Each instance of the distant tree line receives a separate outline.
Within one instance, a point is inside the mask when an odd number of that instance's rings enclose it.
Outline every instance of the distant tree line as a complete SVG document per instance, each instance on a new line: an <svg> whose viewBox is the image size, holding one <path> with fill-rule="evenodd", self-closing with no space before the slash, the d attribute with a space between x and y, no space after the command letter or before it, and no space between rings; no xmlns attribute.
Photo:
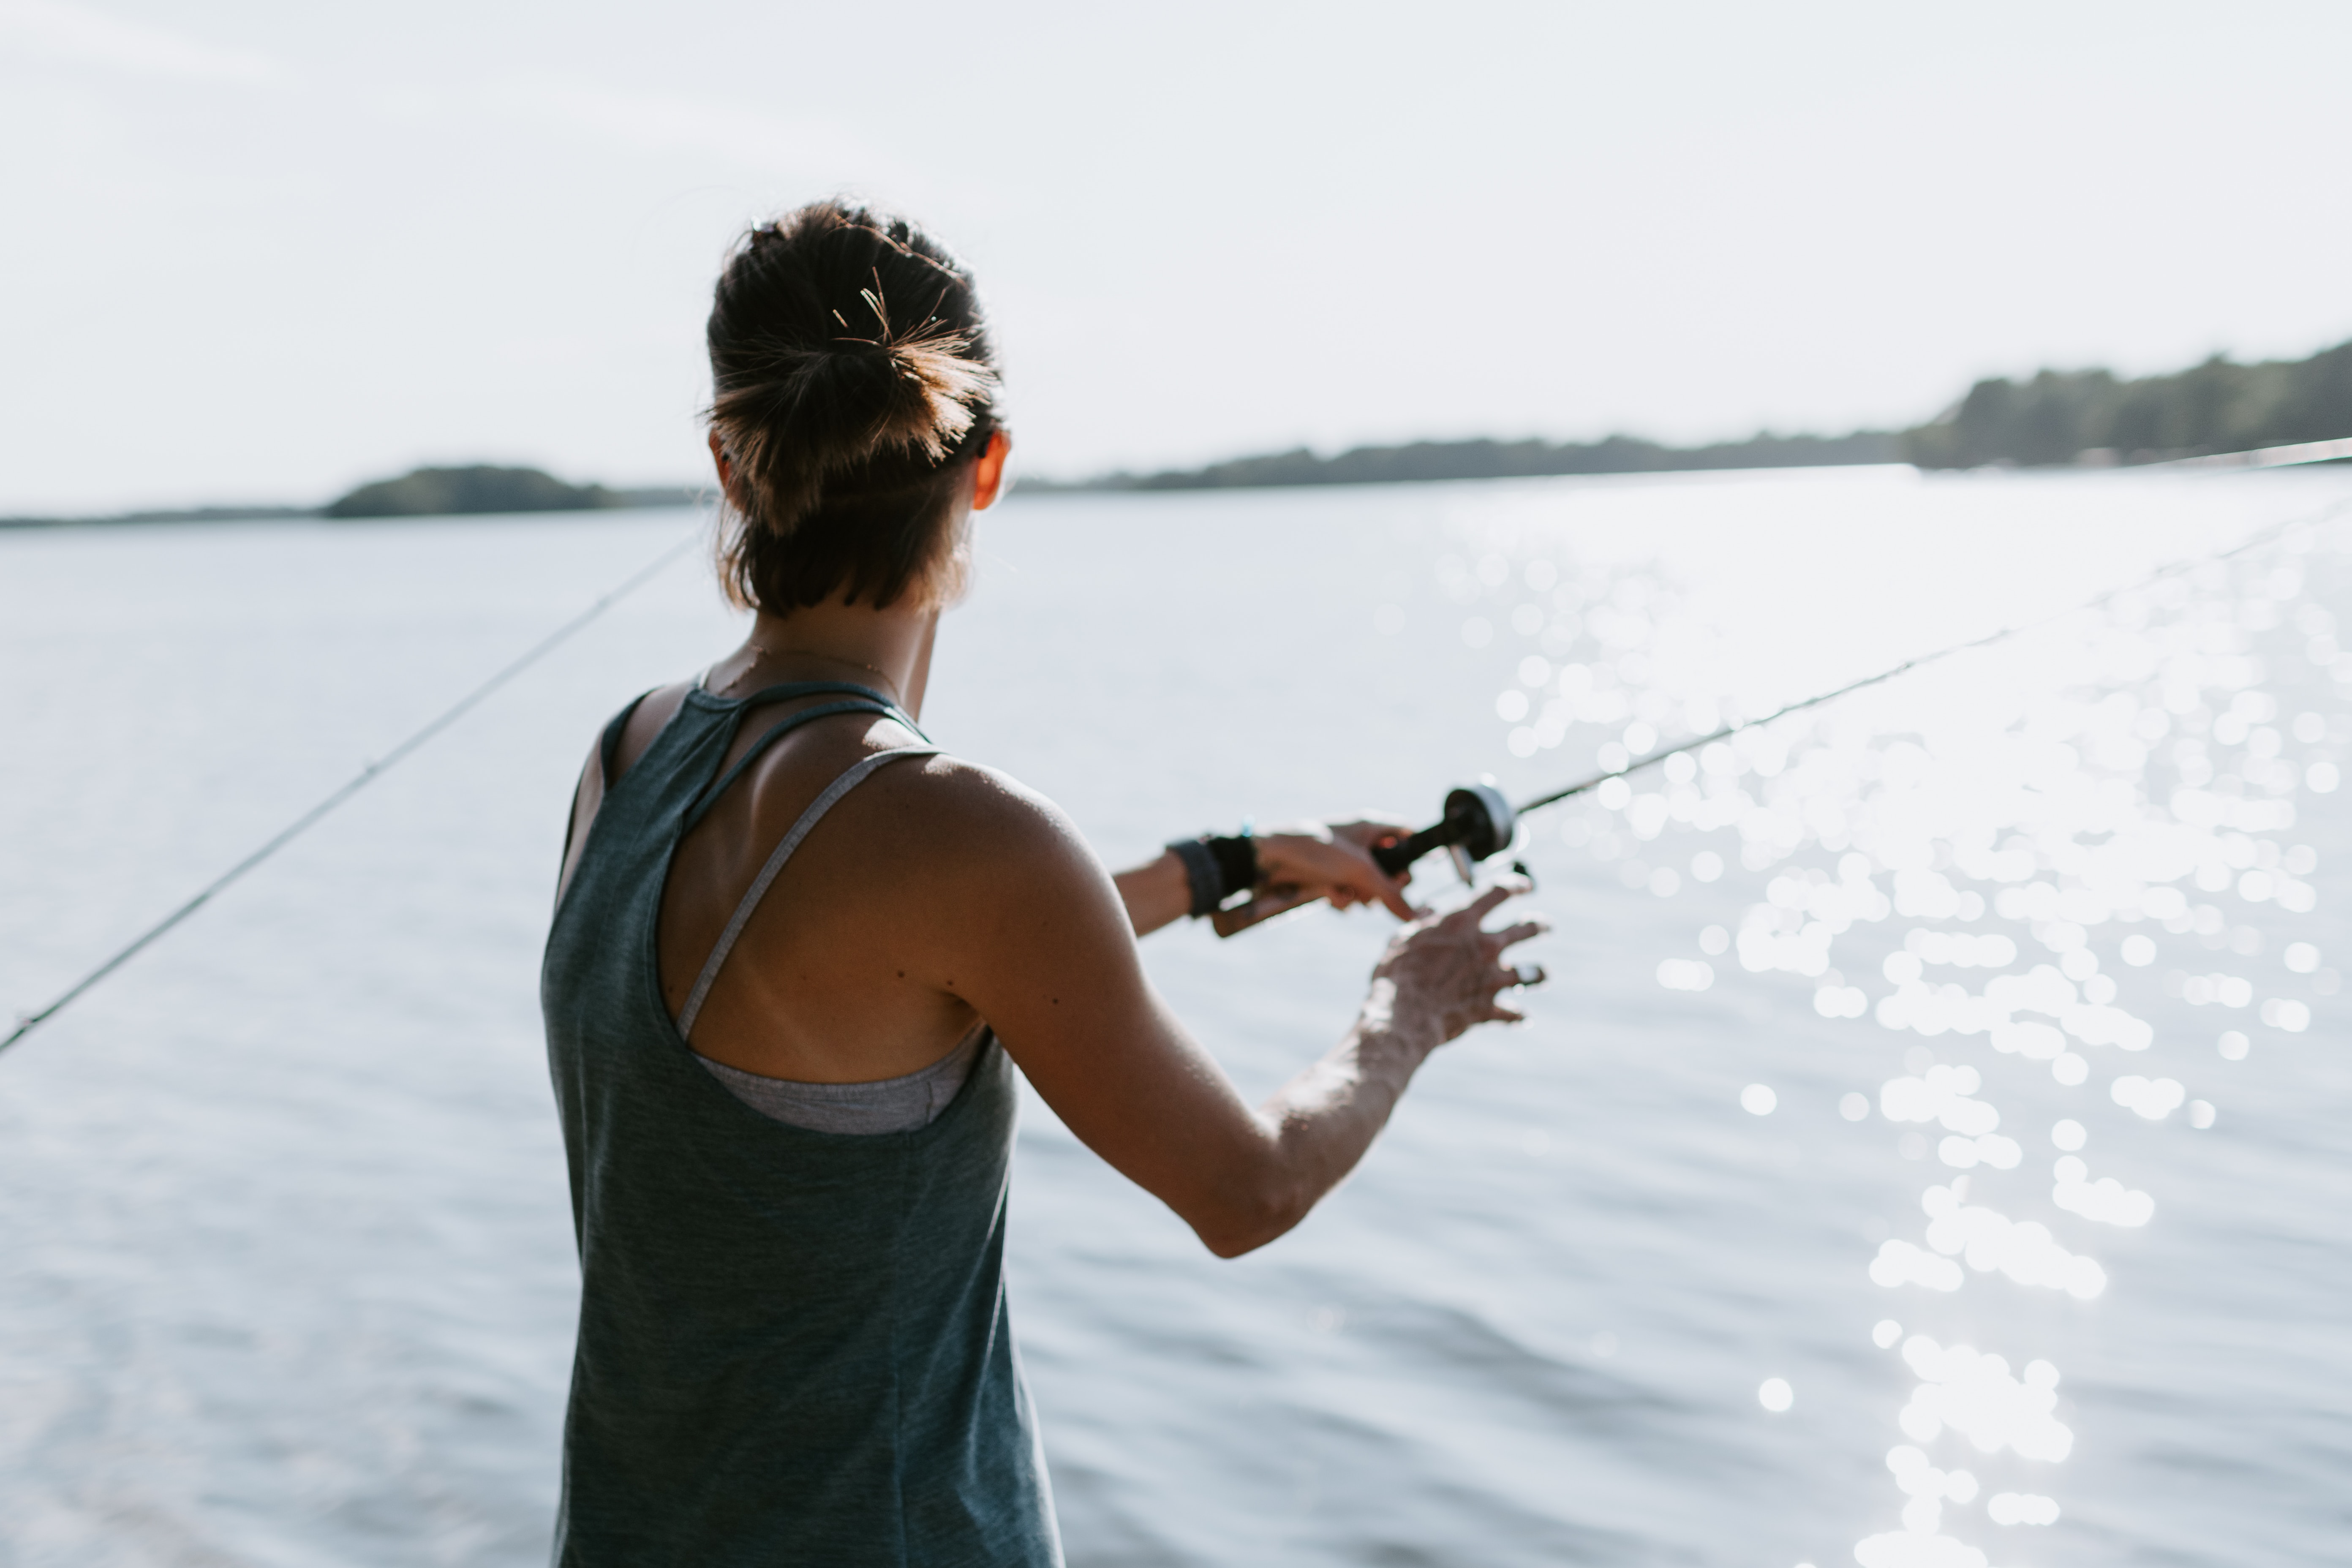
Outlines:
<svg viewBox="0 0 2352 1568"><path fill-rule="evenodd" d="M1304 448L1272 455L1227 460L1200 469L1110 477L1066 489L1160 490L1391 482L1892 462L1902 460L1897 437L1886 432L1861 432L1838 437L1760 436L1747 441L1695 448L1675 448L1622 435L1586 444L1481 439L1357 447L1327 458Z"/></svg>
<svg viewBox="0 0 2352 1568"><path fill-rule="evenodd" d="M1760 435L1746 441L1677 448L1622 435L1589 443L1475 440L1361 447L1325 458L1305 448L1150 474L1119 473L1071 485L1024 480L1029 489L1146 491L1909 462L1929 468L2101 463L2131 463L2352 437L2352 342L2299 361L2239 364L2219 356L2176 374L2126 380L2105 371L2042 372L2025 382L1985 379L1936 421L1901 431L1862 431L1838 437Z"/></svg>
<svg viewBox="0 0 2352 1568"><path fill-rule="evenodd" d="M599 484L572 485L535 468L475 466L418 468L398 478L367 483L322 506L213 506L174 510L148 510L98 517L0 517L0 528L60 526L78 523L127 524L313 519L352 519L545 512L688 506L698 500L698 491L686 486L614 489Z"/></svg>
<svg viewBox="0 0 2352 1568"><path fill-rule="evenodd" d="M2352 342L2297 361L2238 364L2220 356L2173 374L2126 380L2103 370L2041 373L2021 384L2005 379L1982 380L1942 419L1904 433L1905 457L1924 468L1968 468L1997 463L2039 466L2090 461L2139 462L2352 437Z"/></svg>
<svg viewBox="0 0 2352 1568"><path fill-rule="evenodd" d="M247 506L211 506L175 510L144 510L98 516L68 517L29 515L0 516L0 528L40 528L93 524L133 524L266 521L317 517L318 509L265 505Z"/></svg>

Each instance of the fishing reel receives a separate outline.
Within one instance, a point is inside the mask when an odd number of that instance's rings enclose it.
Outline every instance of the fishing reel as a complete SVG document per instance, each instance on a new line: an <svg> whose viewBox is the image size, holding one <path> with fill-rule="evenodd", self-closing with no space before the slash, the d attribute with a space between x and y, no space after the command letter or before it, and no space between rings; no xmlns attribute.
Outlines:
<svg viewBox="0 0 2352 1568"><path fill-rule="evenodd" d="M1516 813L1489 774L1474 784L1455 788L1446 795L1442 820L1406 837L1372 848L1372 857L1384 871L1395 876L1435 848L1445 848L1465 884L1475 881L1474 865L1508 847L1516 833Z"/></svg>
<svg viewBox="0 0 2352 1568"><path fill-rule="evenodd" d="M1490 774L1448 792L1440 821L1410 835L1374 847L1370 852L1375 863L1393 877L1435 849L1445 849L1465 885L1475 881L1475 865L1508 848L1516 834L1517 814ZM1229 936L1312 900L1309 896L1295 889L1263 889L1247 902L1211 914L1212 926L1220 937Z"/></svg>

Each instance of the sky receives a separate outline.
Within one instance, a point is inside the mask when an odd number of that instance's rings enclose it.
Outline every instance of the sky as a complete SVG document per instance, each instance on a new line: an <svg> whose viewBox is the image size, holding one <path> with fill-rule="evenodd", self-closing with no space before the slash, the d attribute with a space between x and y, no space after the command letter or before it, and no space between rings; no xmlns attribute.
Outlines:
<svg viewBox="0 0 2352 1568"><path fill-rule="evenodd" d="M2343 192L2340 64L2352 42L2352 7L2333 4L1849 4L991 5L428 0L365 8L281 0L0 0L0 515L253 500L307 503L423 462L512 461L623 485L701 478L701 319L725 247L743 226L812 197L846 192L908 211L975 268L1003 350L1020 465L1060 478L1286 448L1468 436L1583 439L1620 431L1677 442L1917 423L1985 375L2096 364L2145 374L2205 357L2296 357L2352 336L2352 205Z"/></svg>

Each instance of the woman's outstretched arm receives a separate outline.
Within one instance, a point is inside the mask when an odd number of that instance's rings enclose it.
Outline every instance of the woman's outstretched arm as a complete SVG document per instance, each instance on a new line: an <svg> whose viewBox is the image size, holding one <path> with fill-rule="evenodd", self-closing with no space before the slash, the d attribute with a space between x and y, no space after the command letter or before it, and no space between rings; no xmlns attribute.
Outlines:
<svg viewBox="0 0 2352 1568"><path fill-rule="evenodd" d="M1476 1023L1518 1018L1497 996L1527 980L1505 962L1507 949L1547 929L1531 920L1489 933L1480 922L1523 886L1500 886L1449 915L1417 917L1400 928L1373 973L1365 1001L1331 1047L1259 1107L1249 1106L1214 1059L1194 1041L1142 975L1127 904L1075 830L1051 804L998 779L992 797L967 784L953 816L971 815L961 842L986 847L945 868L937 927L949 990L978 1009L1046 1101L1087 1146L1174 1209L1219 1256L1233 1257L1262 1246L1296 1226L1360 1161L1428 1055Z"/></svg>

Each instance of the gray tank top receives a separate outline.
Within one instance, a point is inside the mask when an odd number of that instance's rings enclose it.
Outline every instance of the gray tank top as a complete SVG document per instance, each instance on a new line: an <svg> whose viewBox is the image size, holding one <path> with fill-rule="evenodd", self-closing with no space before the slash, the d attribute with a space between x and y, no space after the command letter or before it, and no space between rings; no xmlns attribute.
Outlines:
<svg viewBox="0 0 2352 1568"><path fill-rule="evenodd" d="M783 732L834 713L876 713L918 730L879 693L830 683L778 687L736 700L693 689L644 756L607 789L554 917L541 974L550 1060L565 1139L583 1282L554 1559L563 1568L774 1563L1058 1565L1062 1559L1032 1409L1012 1343L1003 1277L1004 1205L1016 1102L1013 1069L992 1036L975 1036L962 1084L930 1121L905 1131L861 1135L815 1131L762 1115L693 1053L663 1003L654 942L662 889L678 840ZM748 711L778 700L830 697L776 723L721 777L721 765ZM866 758L857 778L928 745ZM624 712L606 734L607 780ZM816 826L821 809L796 825L791 844Z"/></svg>

